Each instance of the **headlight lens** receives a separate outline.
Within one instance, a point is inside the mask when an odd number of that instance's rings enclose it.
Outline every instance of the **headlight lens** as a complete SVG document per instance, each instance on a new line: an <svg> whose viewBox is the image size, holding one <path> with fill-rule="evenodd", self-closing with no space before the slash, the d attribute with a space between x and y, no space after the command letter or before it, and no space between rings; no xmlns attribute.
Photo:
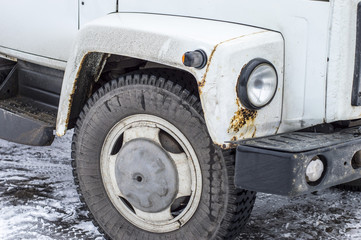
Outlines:
<svg viewBox="0 0 361 240"><path fill-rule="evenodd" d="M278 83L278 79L276 71L272 64L268 61L263 59L254 59L243 69L239 80L238 87L238 96L245 107L252 110L256 110L261 108L265 106L270 103L274 96L276 92Z"/></svg>
<svg viewBox="0 0 361 240"><path fill-rule="evenodd" d="M277 75L273 67L267 64L261 64L254 69L249 78L247 85L247 89L248 97L250 101L254 106L259 107L265 106L272 98L276 90L277 84Z"/></svg>

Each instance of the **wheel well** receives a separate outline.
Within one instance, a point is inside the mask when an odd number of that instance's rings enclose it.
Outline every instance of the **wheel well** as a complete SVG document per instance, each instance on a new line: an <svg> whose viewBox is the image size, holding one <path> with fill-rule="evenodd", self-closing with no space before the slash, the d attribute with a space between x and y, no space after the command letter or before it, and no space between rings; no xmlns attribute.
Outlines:
<svg viewBox="0 0 361 240"><path fill-rule="evenodd" d="M70 114L68 128L73 128L80 113L85 103L93 93L106 83L123 75L131 73L137 73L141 72L154 75L158 77L161 76L167 79L171 79L178 84L189 91L194 95L199 98L198 85L194 76L188 72L180 69L165 65L136 58L118 55L101 53L96 52L92 52L85 55L81 63L75 85Z"/></svg>

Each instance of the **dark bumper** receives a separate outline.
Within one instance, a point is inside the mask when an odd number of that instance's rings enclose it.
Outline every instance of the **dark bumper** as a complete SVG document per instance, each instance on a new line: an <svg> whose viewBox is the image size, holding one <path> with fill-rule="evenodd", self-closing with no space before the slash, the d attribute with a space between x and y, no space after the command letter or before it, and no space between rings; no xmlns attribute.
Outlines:
<svg viewBox="0 0 361 240"><path fill-rule="evenodd" d="M356 167L352 160L356 152L361 151L361 138L360 129L357 127L330 134L314 133L291 133L253 140L238 142L236 158L235 185L240 188L256 191L281 195L294 196L312 192L351 181L356 179L361 178L361 168ZM309 184L306 180L306 169L309 163L314 156L320 156L325 166L325 170L320 180L314 183Z"/></svg>

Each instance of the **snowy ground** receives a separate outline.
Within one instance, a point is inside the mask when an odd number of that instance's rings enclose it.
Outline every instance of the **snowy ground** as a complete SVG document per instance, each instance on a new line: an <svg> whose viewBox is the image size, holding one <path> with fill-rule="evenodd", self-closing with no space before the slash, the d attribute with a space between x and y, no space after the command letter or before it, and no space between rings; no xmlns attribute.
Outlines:
<svg viewBox="0 0 361 240"><path fill-rule="evenodd" d="M71 132L65 138L57 139L51 147L32 147L15 144L0 140L0 239L5 240L32 239L95 239L99 240L103 239L92 223L86 216L86 212L82 209L73 183L70 162L70 144ZM329 189L314 195L303 196L292 199L264 194L259 194L250 222L238 239L361 239L361 222L360 193L343 192L337 189Z"/></svg>

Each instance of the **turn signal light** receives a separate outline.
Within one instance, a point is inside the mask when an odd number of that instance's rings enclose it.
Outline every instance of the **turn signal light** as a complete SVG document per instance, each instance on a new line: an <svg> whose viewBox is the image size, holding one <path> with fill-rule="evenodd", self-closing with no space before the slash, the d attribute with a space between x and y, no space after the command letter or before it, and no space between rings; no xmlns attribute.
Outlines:
<svg viewBox="0 0 361 240"><path fill-rule="evenodd" d="M205 52L203 50L199 49L194 51L189 51L185 53L182 57L182 61L185 66L189 67L193 67L199 69L201 69L205 67L207 63L207 56Z"/></svg>

